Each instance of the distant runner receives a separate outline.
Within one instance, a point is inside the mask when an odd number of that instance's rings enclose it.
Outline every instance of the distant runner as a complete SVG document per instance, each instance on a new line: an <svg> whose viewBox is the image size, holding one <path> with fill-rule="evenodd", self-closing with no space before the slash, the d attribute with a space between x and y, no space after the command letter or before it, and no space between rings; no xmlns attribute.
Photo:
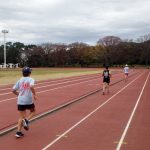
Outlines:
<svg viewBox="0 0 150 150"><path fill-rule="evenodd" d="M109 92L109 85L111 76L111 72L109 71L108 66L106 66L104 71L103 72L102 77L103 75L103 89L102 94L105 95L105 91L106 89L108 94Z"/></svg>
<svg viewBox="0 0 150 150"><path fill-rule="evenodd" d="M15 135L18 138L22 137L25 135L20 131L23 125L25 130L29 130L29 128L28 124L30 119L34 116L35 112L35 106L32 99L37 100L36 94L34 88L34 79L30 78L31 70L29 67L24 67L22 70L23 77L18 80L16 84L13 87L13 93L18 96L17 104L20 118L19 116L17 131ZM30 110L30 113L28 117L26 119L26 110Z"/></svg>
<svg viewBox="0 0 150 150"><path fill-rule="evenodd" d="M127 64L126 64L123 70L124 72L124 81L126 82L128 79L129 72L129 68Z"/></svg>

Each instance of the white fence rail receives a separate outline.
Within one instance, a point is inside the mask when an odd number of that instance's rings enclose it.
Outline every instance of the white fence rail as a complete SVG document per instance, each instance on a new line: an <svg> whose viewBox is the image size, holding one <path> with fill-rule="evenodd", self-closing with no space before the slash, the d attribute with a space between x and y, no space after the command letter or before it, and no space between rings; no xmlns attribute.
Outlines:
<svg viewBox="0 0 150 150"><path fill-rule="evenodd" d="M9 63L5 65L4 64L0 64L0 68L18 68L19 66L18 62L17 64Z"/></svg>

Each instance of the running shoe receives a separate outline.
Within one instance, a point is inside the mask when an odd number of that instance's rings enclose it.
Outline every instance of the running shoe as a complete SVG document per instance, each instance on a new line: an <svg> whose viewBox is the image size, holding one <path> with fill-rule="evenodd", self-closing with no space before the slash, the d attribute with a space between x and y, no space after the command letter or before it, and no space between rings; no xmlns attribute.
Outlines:
<svg viewBox="0 0 150 150"><path fill-rule="evenodd" d="M19 138L24 136L25 135L21 132L17 131L15 135L15 137Z"/></svg>
<svg viewBox="0 0 150 150"><path fill-rule="evenodd" d="M29 130L29 125L28 127L29 121L26 119L21 120L23 121L23 126L25 130Z"/></svg>

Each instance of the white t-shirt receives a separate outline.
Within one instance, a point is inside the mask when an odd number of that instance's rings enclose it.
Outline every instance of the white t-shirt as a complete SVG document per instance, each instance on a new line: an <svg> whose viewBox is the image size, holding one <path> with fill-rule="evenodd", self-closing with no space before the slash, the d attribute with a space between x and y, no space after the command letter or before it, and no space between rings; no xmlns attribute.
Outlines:
<svg viewBox="0 0 150 150"><path fill-rule="evenodd" d="M111 73L112 72L108 70L104 70L103 73L103 77L106 78L110 77Z"/></svg>
<svg viewBox="0 0 150 150"><path fill-rule="evenodd" d="M129 67L124 67L124 73L129 73Z"/></svg>
<svg viewBox="0 0 150 150"><path fill-rule="evenodd" d="M34 79L33 79L30 77L22 77L21 79L17 81L17 82L13 87L14 90L18 90L19 93L17 103L19 105L25 105L32 104L33 102L32 97L32 93L30 88L32 87L30 86L34 86L34 81L35 83Z"/></svg>

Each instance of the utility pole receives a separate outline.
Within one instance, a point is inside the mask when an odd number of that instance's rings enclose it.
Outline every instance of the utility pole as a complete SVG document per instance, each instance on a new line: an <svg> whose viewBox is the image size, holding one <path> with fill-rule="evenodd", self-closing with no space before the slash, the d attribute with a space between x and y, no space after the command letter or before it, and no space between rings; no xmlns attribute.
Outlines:
<svg viewBox="0 0 150 150"><path fill-rule="evenodd" d="M6 68L6 63L7 65L6 60L6 35L8 32L8 30L2 30L2 32L4 35L4 64L3 68Z"/></svg>

